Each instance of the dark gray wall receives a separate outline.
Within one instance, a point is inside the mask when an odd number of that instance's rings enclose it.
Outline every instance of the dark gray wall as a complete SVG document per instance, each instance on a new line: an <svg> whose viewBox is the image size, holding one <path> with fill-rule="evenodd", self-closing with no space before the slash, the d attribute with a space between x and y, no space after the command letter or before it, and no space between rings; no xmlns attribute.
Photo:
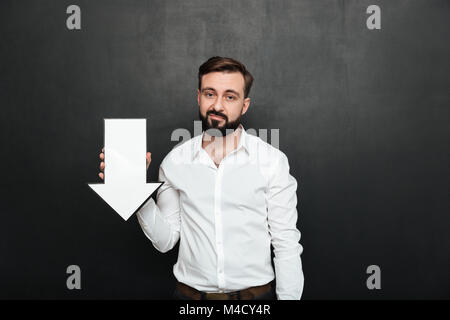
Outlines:
<svg viewBox="0 0 450 320"><path fill-rule="evenodd" d="M103 118L130 117L148 119L148 149L154 154L148 180L156 180L159 163L176 142L169 141L172 130L182 127L193 131L193 120L197 120L196 75L199 65L212 55L230 56L241 60L255 76L251 108L243 120L246 128L280 128L280 149L288 155L292 173L299 181L299 228L302 233L305 299L390 298L450 298L450 168L450 113L450 43L450 1L259 1L105 1L0 1L0 65L1 149L0 298L169 298L174 284L172 269L179 247L164 255L156 251L141 231L135 216L126 223L85 185L97 181L98 154L103 142ZM66 27L66 7L77 3L82 9L82 30L70 32ZM75 264L82 268L82 291L66 290L66 266ZM374 3L382 8L382 30L366 29L366 7ZM380 265L382 290L369 291L366 287L367 265Z"/></svg>

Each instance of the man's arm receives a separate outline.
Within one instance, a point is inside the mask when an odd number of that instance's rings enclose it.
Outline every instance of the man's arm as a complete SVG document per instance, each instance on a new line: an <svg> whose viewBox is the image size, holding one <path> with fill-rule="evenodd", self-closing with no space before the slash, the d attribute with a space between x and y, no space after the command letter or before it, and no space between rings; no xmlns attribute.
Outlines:
<svg viewBox="0 0 450 320"><path fill-rule="evenodd" d="M159 181L165 183L157 190L157 205L151 197L147 202L137 213L138 220L141 227L146 236L150 239L155 248L159 251L164 253L172 249L176 244L180 237L180 214L179 193L171 184L167 178L162 165L161 164L159 171Z"/></svg>
<svg viewBox="0 0 450 320"><path fill-rule="evenodd" d="M297 205L297 182L295 178L289 174L289 166L287 158L283 153L277 168L273 173L269 186L267 202L268 202L268 216L269 232L271 236L274 249L274 260L276 279L276 292L278 300L297 300L301 298L304 284L304 278L300 256L304 248L299 243L301 235L296 226L298 216L296 207Z"/></svg>

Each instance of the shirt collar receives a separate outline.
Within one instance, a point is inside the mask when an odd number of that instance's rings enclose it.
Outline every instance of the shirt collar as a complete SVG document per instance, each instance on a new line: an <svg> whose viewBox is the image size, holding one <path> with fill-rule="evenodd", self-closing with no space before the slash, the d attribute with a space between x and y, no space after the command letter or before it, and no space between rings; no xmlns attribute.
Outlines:
<svg viewBox="0 0 450 320"><path fill-rule="evenodd" d="M237 129L241 129L241 132L238 145L236 149L237 150L238 150L242 147L243 148L249 153L249 147L247 134L245 129L241 123ZM202 133L194 138L195 139L193 145L193 160L196 157L202 148L202 142L205 132L204 130Z"/></svg>

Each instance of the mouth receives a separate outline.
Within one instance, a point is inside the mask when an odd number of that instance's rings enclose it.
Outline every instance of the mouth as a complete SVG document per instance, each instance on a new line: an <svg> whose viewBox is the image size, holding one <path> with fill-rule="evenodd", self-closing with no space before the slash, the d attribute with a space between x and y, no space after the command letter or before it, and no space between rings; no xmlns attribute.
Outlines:
<svg viewBox="0 0 450 320"><path fill-rule="evenodd" d="M212 118L210 119L217 120L222 120L225 118L220 116L219 116L211 114L209 116Z"/></svg>

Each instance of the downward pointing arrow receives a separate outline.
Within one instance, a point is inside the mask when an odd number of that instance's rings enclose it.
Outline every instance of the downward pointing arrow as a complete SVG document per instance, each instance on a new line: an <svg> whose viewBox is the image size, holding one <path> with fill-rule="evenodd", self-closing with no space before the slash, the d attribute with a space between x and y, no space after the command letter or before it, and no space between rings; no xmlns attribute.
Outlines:
<svg viewBox="0 0 450 320"><path fill-rule="evenodd" d="M105 119L105 141L104 152L105 156L104 183L94 184L88 184L92 189L120 215L125 221L164 183L146 183L146 119Z"/></svg>

